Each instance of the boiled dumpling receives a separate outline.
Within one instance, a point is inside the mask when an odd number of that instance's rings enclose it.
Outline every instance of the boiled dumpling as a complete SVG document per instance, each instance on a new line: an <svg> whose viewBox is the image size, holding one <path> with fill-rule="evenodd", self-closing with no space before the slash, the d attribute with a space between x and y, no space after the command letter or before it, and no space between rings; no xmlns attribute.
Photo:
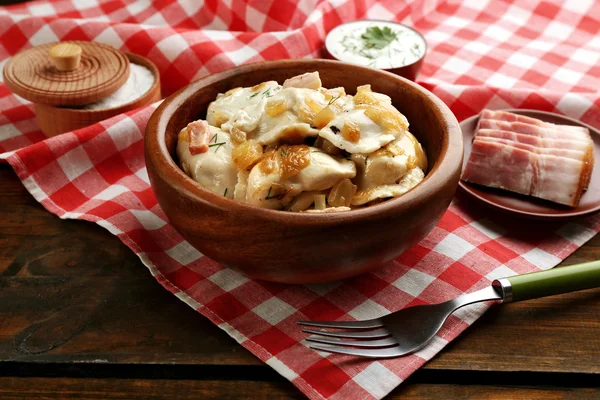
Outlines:
<svg viewBox="0 0 600 400"><path fill-rule="evenodd" d="M319 132L319 136L330 141L335 146L350 153L356 153L367 154L375 151L385 145L393 141L397 138L397 133L386 133L382 127L365 115L365 110L359 109L353 109L342 113L336 117L324 128Z"/></svg>
<svg viewBox="0 0 600 400"><path fill-rule="evenodd" d="M267 100L263 113L260 118L255 131L248 132L248 136L264 146L276 143L301 144L308 137L316 137L320 131L312 124L317 113L327 105L328 101L323 93L310 89L289 87L281 90Z"/></svg>
<svg viewBox="0 0 600 400"><path fill-rule="evenodd" d="M357 191L352 201L352 205L356 206L365 204L376 199L383 199L400 196L419 184L424 178L424 172L419 167L415 167L403 176L397 184L385 185L362 191Z"/></svg>
<svg viewBox="0 0 600 400"><path fill-rule="evenodd" d="M367 156L361 155L352 155L351 159L356 163L358 172L355 181L358 189L352 201L352 205L361 205L376 199L390 197L387 192L403 190L402 188L379 190L381 188L396 186L399 181L414 169L419 169L422 175L427 168L427 161L421 146L411 133L405 132L401 137L383 148ZM415 172L410 176L417 177L419 173ZM410 179L402 185L409 185Z"/></svg>
<svg viewBox="0 0 600 400"><path fill-rule="evenodd" d="M246 198L247 203L265 208L280 209L289 203L293 198L306 191L318 191L328 189L344 178L353 178L356 174L356 168L353 162L348 160L335 158L315 148L302 145L303 146L283 146L267 155L264 159L253 167L248 178Z"/></svg>
<svg viewBox="0 0 600 400"><path fill-rule="evenodd" d="M252 87L242 88L237 88L230 90L224 94L219 94L216 100L209 105L207 112L207 121L209 125L221 128L225 131L231 132L233 128L237 128L245 132L250 132L256 129L263 114L265 105L268 98L272 96L281 88L276 81L268 81Z"/></svg>
<svg viewBox="0 0 600 400"><path fill-rule="evenodd" d="M409 125L406 119L400 112L391 105L391 98L383 94L372 92L369 85L358 87L356 96L350 101L344 103L343 110L320 131L319 136L331 142L334 146L353 154L368 154L373 152L400 137Z"/></svg>
<svg viewBox="0 0 600 400"><path fill-rule="evenodd" d="M198 154L192 155L190 152L188 128L184 128L180 133L176 151L183 169L185 173L205 188L217 194L230 198L234 198L234 192L237 182L238 171L235 165L232 161L231 155L233 148L229 134L213 126L209 126L210 135L208 151Z"/></svg>

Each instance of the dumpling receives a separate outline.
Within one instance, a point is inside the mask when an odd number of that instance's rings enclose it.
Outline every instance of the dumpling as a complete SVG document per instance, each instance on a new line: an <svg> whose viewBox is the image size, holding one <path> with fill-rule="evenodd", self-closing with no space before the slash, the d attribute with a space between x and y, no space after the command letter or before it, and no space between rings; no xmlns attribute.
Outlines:
<svg viewBox="0 0 600 400"><path fill-rule="evenodd" d="M193 155L190 152L190 145L188 127L184 128L179 134L178 142L176 152L183 170L189 176L205 188L217 194L230 198L234 198L234 190L237 183L238 171L232 160L231 154L233 149L233 145L229 134L213 126L209 126L210 136L208 147L208 151Z"/></svg>
<svg viewBox="0 0 600 400"><path fill-rule="evenodd" d="M385 185L362 191L357 191L352 201L352 205L356 206L365 204L376 199L384 199L399 196L407 192L421 182L424 178L424 172L419 167L415 167L403 176L397 184Z"/></svg>
<svg viewBox="0 0 600 400"><path fill-rule="evenodd" d="M353 154L368 154L373 152L400 137L408 127L408 123L403 115L391 105L391 98L383 94L372 92L369 84L358 88L352 102L345 103L343 112L338 115L332 120L319 132L319 136L331 142L334 146Z"/></svg>
<svg viewBox="0 0 600 400"><path fill-rule="evenodd" d="M231 132L233 128L237 128L245 132L250 132L256 129L263 114L265 105L268 99L281 89L276 81L268 81L252 87L231 89L224 94L219 94L216 100L209 105L207 112L207 121L209 125L221 128L227 132Z"/></svg>
<svg viewBox="0 0 600 400"><path fill-rule="evenodd" d="M335 158L315 148L303 145L298 146L283 146L265 156L261 161L253 167L248 177L246 199L247 203L264 208L281 209L302 192L326 190L330 188L343 178L353 178L356 174L356 168L353 162L348 160Z"/></svg>
<svg viewBox="0 0 600 400"><path fill-rule="evenodd" d="M327 105L328 101L325 94L311 89L303 88L288 87L280 90L266 101L263 113L260 118L255 131L248 132L248 136L264 146L276 143L299 144L303 143L306 137L316 137L320 131L313 125L315 116Z"/></svg>
<svg viewBox="0 0 600 400"><path fill-rule="evenodd" d="M361 205L376 199L396 196L411 188L410 183L420 175L422 180L424 176L424 172L427 168L427 160L421 146L411 133L405 132L401 137L383 148L367 156L354 154L350 158L356 163L358 172L355 181L358 189L352 200L351 205ZM401 187L396 187L409 173L411 178L403 182ZM400 193L389 196L390 191ZM419 169L421 173L411 172L415 169Z"/></svg>
<svg viewBox="0 0 600 400"><path fill-rule="evenodd" d="M387 133L375 122L365 115L365 110L357 109L345 111L336 117L323 128L318 135L330 141L335 146L350 153L356 153L367 154L375 151L396 139L397 134L391 133Z"/></svg>

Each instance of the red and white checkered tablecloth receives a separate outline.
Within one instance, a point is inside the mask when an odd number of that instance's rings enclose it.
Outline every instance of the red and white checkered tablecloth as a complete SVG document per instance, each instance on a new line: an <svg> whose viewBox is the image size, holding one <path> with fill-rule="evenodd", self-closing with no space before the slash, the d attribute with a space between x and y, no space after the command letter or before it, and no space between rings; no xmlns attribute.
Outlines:
<svg viewBox="0 0 600 400"><path fill-rule="evenodd" d="M558 224L543 224L500 217L457 198L434 230L424 240L381 269L356 278L330 284L297 286L253 281L210 260L186 243L167 221L150 188L143 158L143 131L154 105L46 141L36 126L31 104L13 95L0 84L0 149L30 192L47 209L58 216L93 221L109 230L131 248L165 288L216 324L254 354L287 378L310 398L355 399L382 398L462 332L485 311L486 305L473 305L454 314L429 346L410 356L388 360L370 360L310 351L295 321L302 319L363 319L376 317L410 305L438 302L486 286L495 278L553 267L600 230L600 215ZM482 0L453 1L291 0L179 0L57 0L0 8L0 66L20 50L43 43L69 39L98 41L146 56L158 66L166 95L201 76L240 64L269 59L319 57L325 34L339 23L362 18L393 20L409 24L425 34L429 47L419 82L443 99L461 120L484 108L531 108L563 113L600 128L600 5L592 0L514 1Z"/></svg>

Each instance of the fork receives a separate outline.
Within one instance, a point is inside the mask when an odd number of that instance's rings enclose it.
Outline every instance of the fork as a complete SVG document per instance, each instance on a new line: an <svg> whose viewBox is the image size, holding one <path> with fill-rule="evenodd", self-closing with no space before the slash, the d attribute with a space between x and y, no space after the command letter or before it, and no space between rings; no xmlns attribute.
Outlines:
<svg viewBox="0 0 600 400"><path fill-rule="evenodd" d="M408 307L380 318L360 321L298 321L298 325L320 328L325 328L329 330L302 329L303 332L314 335L307 338L311 348L319 351L376 358L390 358L410 354L422 348L434 337L448 317L456 310L470 304L487 301L494 301L502 303L514 302L593 288L600 287L600 260L575 265L494 280L492 285L478 291L463 295L443 303Z"/></svg>

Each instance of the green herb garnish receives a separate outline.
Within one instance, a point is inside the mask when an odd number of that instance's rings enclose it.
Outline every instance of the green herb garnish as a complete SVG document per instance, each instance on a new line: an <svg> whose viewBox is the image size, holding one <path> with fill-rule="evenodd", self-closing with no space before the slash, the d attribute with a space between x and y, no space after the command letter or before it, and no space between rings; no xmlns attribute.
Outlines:
<svg viewBox="0 0 600 400"><path fill-rule="evenodd" d="M265 198L265 200L273 199L275 198L280 199L288 192L287 190L282 192L282 193L274 195L271 196L271 192L273 188L273 186L272 185L269 189Z"/></svg>
<svg viewBox="0 0 600 400"><path fill-rule="evenodd" d="M226 197L227 196L228 188L225 188L223 196Z"/></svg>
<svg viewBox="0 0 600 400"><path fill-rule="evenodd" d="M210 140L210 142L216 143L218 139L218 133L216 133Z"/></svg>
<svg viewBox="0 0 600 400"><path fill-rule="evenodd" d="M328 102L327 106L331 105L332 104L340 98L341 96L338 95L337 97L333 98Z"/></svg>
<svg viewBox="0 0 600 400"><path fill-rule="evenodd" d="M418 43L415 43L413 47L410 49L413 54L417 57L421 57L421 51L420 47Z"/></svg>
<svg viewBox="0 0 600 400"><path fill-rule="evenodd" d="M373 60L376 58L371 54L365 50L363 49L362 49L357 53L361 56L368 59Z"/></svg>
<svg viewBox="0 0 600 400"><path fill-rule="evenodd" d="M220 147L226 144L226 142L218 142L220 143L215 143L211 144L208 146L209 148L214 147L218 147L215 150L215 154L220 148Z"/></svg>
<svg viewBox="0 0 600 400"><path fill-rule="evenodd" d="M344 52L356 52L357 50L357 46L348 41L348 40L350 37L351 36L346 36L340 43L344 48Z"/></svg>
<svg viewBox="0 0 600 400"><path fill-rule="evenodd" d="M271 92L271 88L267 88L264 92L257 92L253 94L249 97L250 99L255 97L262 93L262 96L266 98L270 97L272 96Z"/></svg>
<svg viewBox="0 0 600 400"><path fill-rule="evenodd" d="M280 149L282 156L286 156L287 154L286 150L284 149L286 148L281 147Z"/></svg>
<svg viewBox="0 0 600 400"><path fill-rule="evenodd" d="M377 26L373 26L366 29L365 33L360 36L363 40L366 48L382 49L389 45L392 41L397 40L397 33L393 31L390 27L384 27L383 29Z"/></svg>

